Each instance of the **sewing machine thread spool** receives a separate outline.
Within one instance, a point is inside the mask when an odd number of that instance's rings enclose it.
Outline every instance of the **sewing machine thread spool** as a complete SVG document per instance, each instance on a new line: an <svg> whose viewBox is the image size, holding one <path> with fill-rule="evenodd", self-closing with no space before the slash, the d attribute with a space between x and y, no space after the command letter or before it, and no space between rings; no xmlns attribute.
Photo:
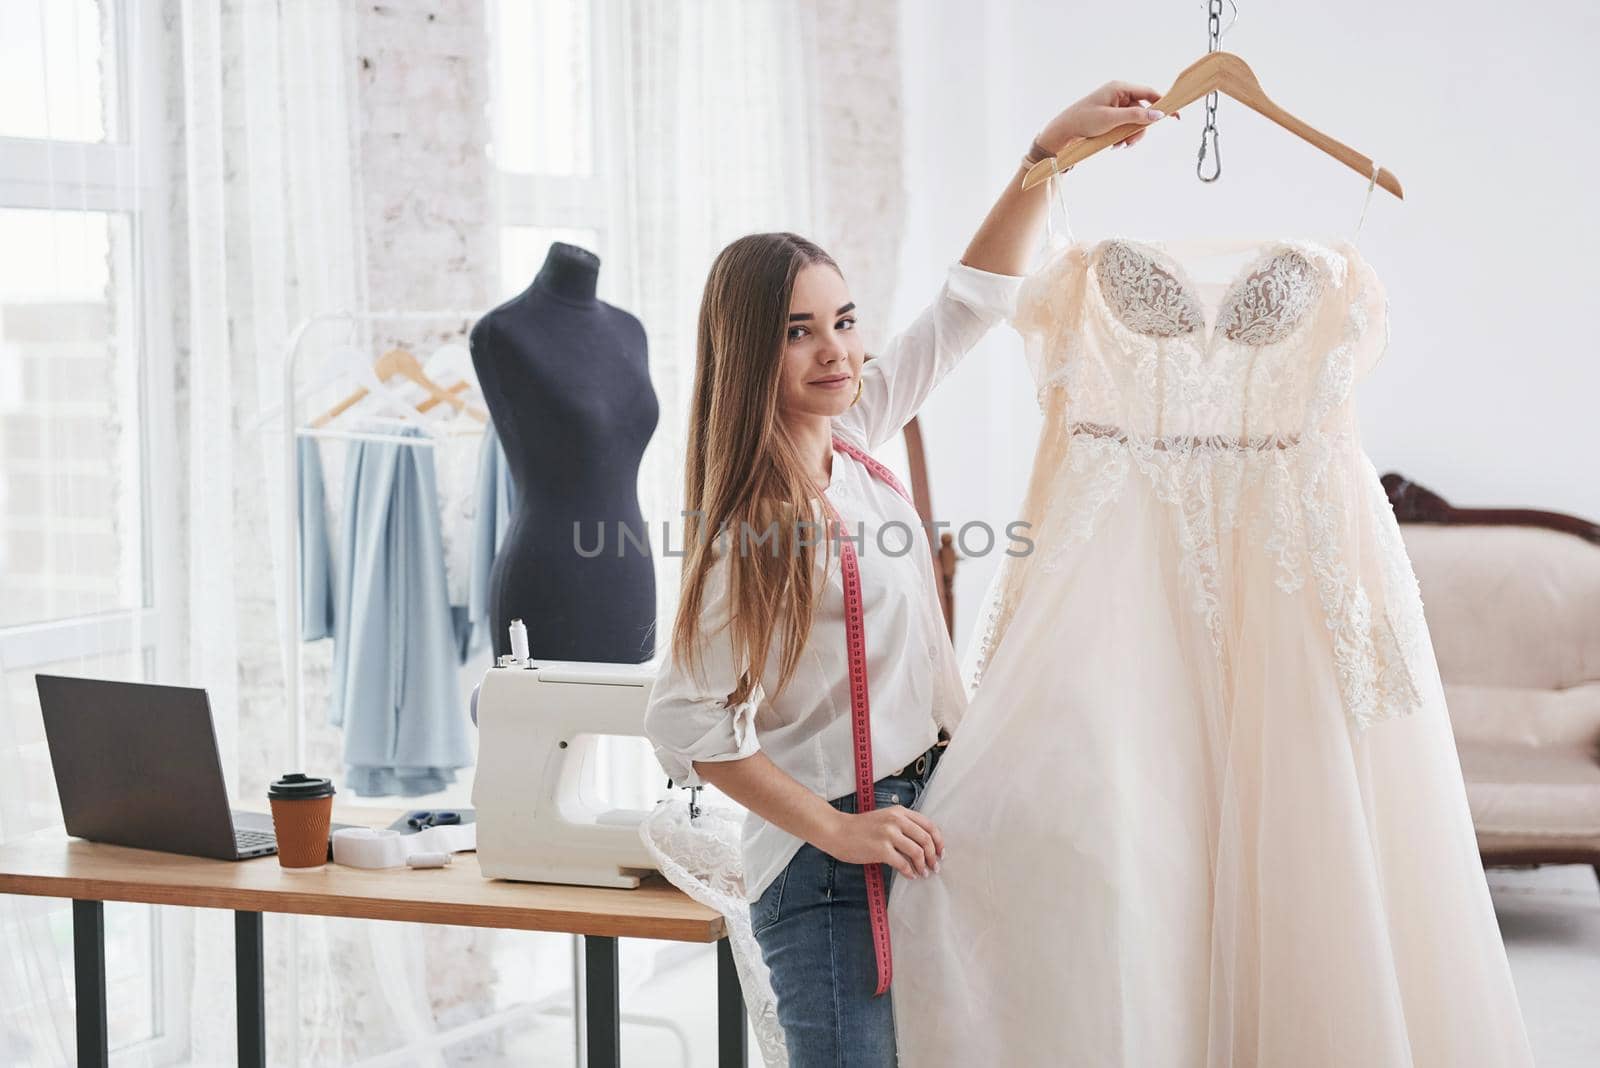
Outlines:
<svg viewBox="0 0 1600 1068"><path fill-rule="evenodd" d="M510 641L514 660L525 663L530 659L528 639L526 628L521 618L514 618L509 625Z"/></svg>

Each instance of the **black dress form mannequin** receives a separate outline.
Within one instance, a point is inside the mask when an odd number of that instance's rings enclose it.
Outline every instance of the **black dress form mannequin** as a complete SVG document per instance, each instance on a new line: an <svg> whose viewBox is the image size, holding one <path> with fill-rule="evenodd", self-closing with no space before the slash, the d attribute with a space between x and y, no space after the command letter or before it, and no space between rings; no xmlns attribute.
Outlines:
<svg viewBox="0 0 1600 1068"><path fill-rule="evenodd" d="M532 658L640 664L654 656L655 574L637 495L637 478L642 453L658 423L659 409L648 372L646 334L635 316L595 298L599 257L582 247L555 241L530 287L480 319L469 336L473 363L517 493L517 507L490 573L490 611L495 656L510 652L508 626L513 617L524 620Z"/></svg>

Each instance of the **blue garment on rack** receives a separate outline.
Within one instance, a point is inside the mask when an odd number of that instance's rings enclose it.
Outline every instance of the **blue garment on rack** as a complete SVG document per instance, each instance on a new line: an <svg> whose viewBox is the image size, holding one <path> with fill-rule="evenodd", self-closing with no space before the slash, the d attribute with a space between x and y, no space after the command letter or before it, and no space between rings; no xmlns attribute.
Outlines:
<svg viewBox="0 0 1600 1068"><path fill-rule="evenodd" d="M414 795L435 792L455 781L455 770L473 763L467 716L459 691L459 669L441 541L433 454L428 448L383 441L353 441L346 461L344 528L335 576L337 588L329 723L343 727L347 786L358 796ZM416 427L400 428L402 436L421 436Z"/></svg>
<svg viewBox="0 0 1600 1068"><path fill-rule="evenodd" d="M330 572L331 554L325 497L325 483L319 448L315 440L306 436L297 439L297 473L299 494L298 529L300 567L301 641L310 641L331 637L334 632L334 590Z"/></svg>
<svg viewBox="0 0 1600 1068"><path fill-rule="evenodd" d="M490 578L493 564L517 507L517 493L497 434L491 425L483 434L476 483L476 510L474 519L468 611L469 637L462 660L481 649L492 648L493 622L490 617Z"/></svg>

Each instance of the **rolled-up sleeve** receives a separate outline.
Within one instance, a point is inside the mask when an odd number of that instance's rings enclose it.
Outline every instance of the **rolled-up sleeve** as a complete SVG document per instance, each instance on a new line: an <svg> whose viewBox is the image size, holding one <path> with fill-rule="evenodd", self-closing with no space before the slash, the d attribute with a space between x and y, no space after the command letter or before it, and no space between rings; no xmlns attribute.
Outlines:
<svg viewBox="0 0 1600 1068"><path fill-rule="evenodd" d="M935 386L983 336L995 322L1009 319L1014 313L1018 292L1025 277L990 272L958 262L951 265L939 292L907 328L889 340L879 355L864 364L860 400L834 419L834 426L854 436L871 450L897 433L915 415Z"/></svg>
<svg viewBox="0 0 1600 1068"><path fill-rule="evenodd" d="M708 786L695 771L693 762L731 761L748 757L760 749L755 726L756 712L765 694L758 679L747 700L731 705L727 700L743 671L735 665L731 628L727 627L731 613L726 550L720 550L708 572L699 624L695 636L698 658L693 666L681 662L676 650L669 650L656 676L645 710L644 730L662 767L678 786Z"/></svg>

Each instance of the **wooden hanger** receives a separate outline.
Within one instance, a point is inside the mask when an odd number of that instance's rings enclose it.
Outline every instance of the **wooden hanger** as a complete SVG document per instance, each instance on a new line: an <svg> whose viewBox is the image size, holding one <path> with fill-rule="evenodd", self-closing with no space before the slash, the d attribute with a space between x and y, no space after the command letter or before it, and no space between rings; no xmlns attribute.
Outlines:
<svg viewBox="0 0 1600 1068"><path fill-rule="evenodd" d="M480 421L487 421L487 414L467 404L458 392L443 389L425 373L420 363L412 353L402 348L396 348L388 351L375 362L373 370L379 381L386 382L392 378L399 376L420 386L429 397L418 405L418 411L426 411L440 403L448 404L459 412L464 411ZM364 386L360 388L312 422L312 426L320 428L366 397L369 392Z"/></svg>
<svg viewBox="0 0 1600 1068"><path fill-rule="evenodd" d="M431 396L415 405L419 412L426 412L431 410L441 402L438 398ZM470 389L470 384L464 381L459 381L444 389L447 394L458 395Z"/></svg>
<svg viewBox="0 0 1600 1068"><path fill-rule="evenodd" d="M1309 125L1274 103L1265 93L1251 68L1236 54L1216 50L1203 56L1180 73L1169 92L1150 106L1170 115L1213 91L1219 91L1269 119L1368 178L1373 176L1374 161ZM1073 142L1055 157L1056 168L1063 169L1080 161L1146 127L1131 122L1095 137ZM1024 178L1022 188L1027 189L1047 179L1053 171L1049 157L1031 166ZM1402 188L1396 176L1386 169L1379 168L1375 183L1403 200Z"/></svg>

